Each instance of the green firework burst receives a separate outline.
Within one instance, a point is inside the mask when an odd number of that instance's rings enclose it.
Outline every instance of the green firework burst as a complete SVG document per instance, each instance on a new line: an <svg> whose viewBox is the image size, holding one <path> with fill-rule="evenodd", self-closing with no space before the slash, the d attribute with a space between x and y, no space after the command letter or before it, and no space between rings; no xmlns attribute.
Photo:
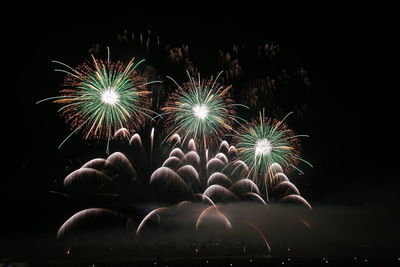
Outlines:
<svg viewBox="0 0 400 267"><path fill-rule="evenodd" d="M166 115L167 124L171 127L171 136L176 133L183 137L183 140L190 138L197 140L206 148L208 143L215 143L217 137L223 136L228 132L232 130L232 124L240 118L236 116L235 107L240 104L234 104L228 95L231 86L224 87L216 82L221 73L219 73L215 80L212 77L207 80L201 80L199 75L197 81L188 74L190 82L186 83L181 86L176 83L172 78L168 77L178 86L178 90L173 94L169 98L166 105L161 109Z"/></svg>
<svg viewBox="0 0 400 267"><path fill-rule="evenodd" d="M150 100L149 96L151 92L146 90L146 85L153 82L146 82L136 71L137 66L144 60L135 63L133 58L126 66L120 61L114 63L110 62L109 57L106 62L92 57L92 62L85 63L74 69L63 63L56 61L52 61L67 68L67 70L57 69L56 70L67 74L64 83L64 89L60 90L61 95L44 99L36 103L48 100L53 100L63 106L58 110L61 114L71 126L73 132L62 142L60 146L73 134L78 131L82 131L84 139L99 139L110 138L113 132L123 127L130 129L136 129L146 117L150 117L150 112L147 108Z"/></svg>
<svg viewBox="0 0 400 267"><path fill-rule="evenodd" d="M264 111L260 112L259 121L253 121L245 125L237 138L237 144L236 146L239 158L249 166L249 175L259 186L264 186L267 191L268 184L272 183L273 173L270 166L274 163L281 165L285 171L289 171L295 169L302 173L296 166L298 161L309 163L300 158L298 137L304 137L307 135L295 135L293 131L287 127L284 121L290 113L282 121L266 119Z"/></svg>

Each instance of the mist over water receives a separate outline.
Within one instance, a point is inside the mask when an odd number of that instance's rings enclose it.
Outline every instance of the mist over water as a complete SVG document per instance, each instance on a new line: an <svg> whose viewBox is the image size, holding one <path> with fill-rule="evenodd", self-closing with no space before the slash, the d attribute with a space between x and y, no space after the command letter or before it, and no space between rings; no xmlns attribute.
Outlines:
<svg viewBox="0 0 400 267"><path fill-rule="evenodd" d="M208 206L198 203L186 203L165 209L150 218L143 226L140 233L136 232L140 222L131 220L126 224L118 211L111 214L103 213L93 221L85 220L86 228L81 227L79 232L69 233L68 243L63 240L55 241L55 236L47 233L9 236L2 240L1 245L2 256L13 255L9 248L14 248L14 255L20 257L20 252L24 253L24 257L50 260L87 259L105 260L115 258L119 260L142 259L157 257L167 258L182 257L214 257L223 255L234 257L267 257L277 258L284 257L313 259L323 257L350 259L357 257L379 258L386 257L392 258L397 256L399 252L397 245L399 219L383 212L382 206L373 207L316 205L310 210L304 208L277 204L267 206L251 203L218 204L218 209L230 223L230 228L219 214L211 211L204 216L200 216ZM142 207L146 211L154 210L154 207L163 207L165 203L159 203ZM109 220L100 217L106 216Z"/></svg>

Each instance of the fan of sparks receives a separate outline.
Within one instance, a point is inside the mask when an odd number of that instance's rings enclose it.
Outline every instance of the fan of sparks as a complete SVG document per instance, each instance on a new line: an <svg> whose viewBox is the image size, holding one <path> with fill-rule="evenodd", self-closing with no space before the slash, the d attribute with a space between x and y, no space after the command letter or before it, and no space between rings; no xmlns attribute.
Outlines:
<svg viewBox="0 0 400 267"><path fill-rule="evenodd" d="M218 78L222 72L219 73L215 79L201 79L199 73L197 81L187 72L190 81L180 86L170 77L169 78L176 84L178 88L169 98L165 106L161 109L166 116L166 123L170 126L171 132L170 136L177 134L183 137L183 141L193 138L206 148L210 143L214 143L219 136L223 136L232 130L232 124L240 119L236 116L235 107L243 105L233 103L229 96L230 86L225 87L217 82Z"/></svg>
<svg viewBox="0 0 400 267"><path fill-rule="evenodd" d="M152 111L147 108L149 104L151 91L146 90L146 85L156 82L145 82L143 77L138 74L136 69L144 60L135 63L134 58L125 66L122 62L118 61L115 63L110 62L109 57L106 62L92 57L92 62L88 62L81 65L74 69L66 64L56 61L52 61L67 68L67 70L57 69L55 71L63 72L67 74L64 81L64 89L60 90L61 95L44 99L36 103L48 100L52 100L56 103L63 104L59 111L61 114L71 126L73 132L61 143L60 147L73 134L78 131L82 131L84 139L109 139L114 132L122 127L135 130L141 125L141 123Z"/></svg>
<svg viewBox="0 0 400 267"><path fill-rule="evenodd" d="M267 190L268 185L273 182L272 180L274 175L273 164L278 164L288 171L295 169L302 173L296 166L299 160L311 166L312 165L300 157L300 147L298 137L307 137L307 135L295 135L293 131L287 127L284 121L290 113L283 119L279 121L266 118L264 111L259 113L259 121L255 120L245 125L237 138L237 143L236 147L239 159L246 163L250 168L249 177L255 181L257 185L262 186Z"/></svg>

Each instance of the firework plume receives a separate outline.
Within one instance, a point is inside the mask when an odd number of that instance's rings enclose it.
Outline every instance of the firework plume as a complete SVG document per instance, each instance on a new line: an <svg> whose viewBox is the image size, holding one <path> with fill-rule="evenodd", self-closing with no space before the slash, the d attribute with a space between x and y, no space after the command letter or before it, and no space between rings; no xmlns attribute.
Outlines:
<svg viewBox="0 0 400 267"><path fill-rule="evenodd" d="M302 173L296 166L298 161L302 161L308 164L308 162L300 158L298 137L306 137L306 135L295 135L293 131L283 122L290 113L282 120L278 120L266 119L264 111L259 113L259 121L253 121L245 125L237 138L237 143L236 147L238 156L250 169L248 176L252 178L257 185L264 187L267 196L267 186L271 184L274 176L274 164L279 164L284 170L289 171L295 169Z"/></svg>
<svg viewBox="0 0 400 267"><path fill-rule="evenodd" d="M137 129L146 117L151 118L150 113L154 112L148 109L150 91L146 91L146 85L154 82L146 82L135 70L144 60L135 63L134 58L125 66L122 62L118 61L115 63L110 62L109 57L106 62L92 56L92 62L88 62L81 65L74 69L66 64L57 61L53 61L67 68L67 70L56 69L56 70L67 74L64 81L64 89L60 90L61 95L44 99L36 103L48 100L53 100L63 106L58 110L70 125L73 131L61 144L60 146L73 134L78 131L82 131L84 139L101 139L110 138L112 133L123 127L129 129Z"/></svg>
<svg viewBox="0 0 400 267"><path fill-rule="evenodd" d="M161 110L166 114L166 121L171 131L170 138L175 134L182 136L184 142L192 138L200 143L206 149L210 143L216 143L218 137L224 137L224 135L232 130L232 126L234 122L238 122L239 117L235 116L235 107L240 105L233 103L229 96L230 86L225 87L217 82L220 72L215 79L211 78L207 80L201 79L199 74L197 81L188 73L190 82L186 83L181 86L176 83L173 79L169 77L177 85L178 89L175 93L170 96L165 106Z"/></svg>

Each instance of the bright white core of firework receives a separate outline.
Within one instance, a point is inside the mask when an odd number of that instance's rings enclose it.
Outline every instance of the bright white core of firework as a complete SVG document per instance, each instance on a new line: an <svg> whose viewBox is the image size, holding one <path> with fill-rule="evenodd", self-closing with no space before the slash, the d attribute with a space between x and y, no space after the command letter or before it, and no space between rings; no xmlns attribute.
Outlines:
<svg viewBox="0 0 400 267"><path fill-rule="evenodd" d="M116 92L114 88L110 88L105 90L101 93L101 101L106 104L112 105L116 104L119 100L119 94Z"/></svg>
<svg viewBox="0 0 400 267"><path fill-rule="evenodd" d="M203 104L198 104L193 107L193 112L196 117L201 120L203 120L207 117L209 110L207 106Z"/></svg>
<svg viewBox="0 0 400 267"><path fill-rule="evenodd" d="M258 156L264 156L270 154L271 150L272 150L272 146L270 142L266 139L262 139L258 141L257 140L255 147L255 155Z"/></svg>

